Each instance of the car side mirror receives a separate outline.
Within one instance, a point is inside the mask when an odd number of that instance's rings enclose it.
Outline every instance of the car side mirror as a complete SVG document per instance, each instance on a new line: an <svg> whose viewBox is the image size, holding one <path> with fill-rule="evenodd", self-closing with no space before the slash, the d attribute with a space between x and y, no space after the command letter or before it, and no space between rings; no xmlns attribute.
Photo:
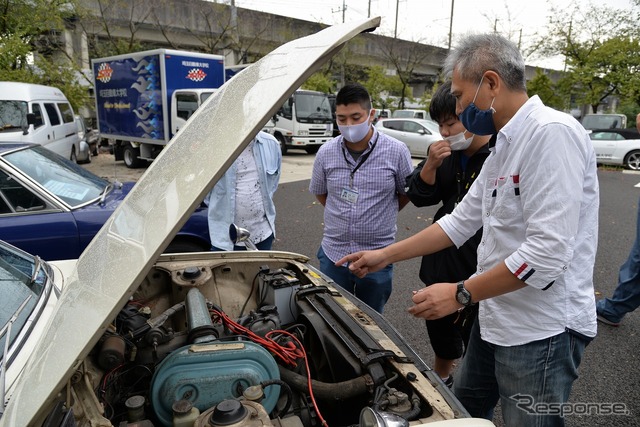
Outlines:
<svg viewBox="0 0 640 427"><path fill-rule="evenodd" d="M229 231L229 237L231 241L235 244L242 242L246 245L247 250L251 250L256 251L258 250L254 243L249 240L250 236L250 232L246 229L239 227L234 224L230 224Z"/></svg>

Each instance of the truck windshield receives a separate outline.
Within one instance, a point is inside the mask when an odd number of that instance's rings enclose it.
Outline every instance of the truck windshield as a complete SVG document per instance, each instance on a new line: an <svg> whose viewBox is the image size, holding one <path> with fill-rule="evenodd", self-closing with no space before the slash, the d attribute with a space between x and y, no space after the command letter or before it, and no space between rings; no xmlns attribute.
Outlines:
<svg viewBox="0 0 640 427"><path fill-rule="evenodd" d="M615 114L596 114L592 115L585 115L582 121L583 127L586 129L605 129L624 128L623 120L623 116Z"/></svg>
<svg viewBox="0 0 640 427"><path fill-rule="evenodd" d="M10 130L21 130L27 127L27 102L23 101L0 100L0 132Z"/></svg>
<svg viewBox="0 0 640 427"><path fill-rule="evenodd" d="M326 94L298 93L295 97L296 114L299 121L302 122L307 122L312 121L317 122L318 120L322 123L331 123L332 119L331 106L328 98Z"/></svg>

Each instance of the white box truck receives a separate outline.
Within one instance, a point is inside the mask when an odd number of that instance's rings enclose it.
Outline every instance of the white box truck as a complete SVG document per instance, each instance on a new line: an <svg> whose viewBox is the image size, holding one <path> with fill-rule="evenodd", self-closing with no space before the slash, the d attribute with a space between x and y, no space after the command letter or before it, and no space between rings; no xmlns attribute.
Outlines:
<svg viewBox="0 0 640 427"><path fill-rule="evenodd" d="M224 56L218 55L163 49L158 49L91 60L94 74L97 127L101 138L108 139L113 146L116 160L124 160L127 167L134 168L140 166L143 162L153 160L206 98L225 83Z"/></svg>

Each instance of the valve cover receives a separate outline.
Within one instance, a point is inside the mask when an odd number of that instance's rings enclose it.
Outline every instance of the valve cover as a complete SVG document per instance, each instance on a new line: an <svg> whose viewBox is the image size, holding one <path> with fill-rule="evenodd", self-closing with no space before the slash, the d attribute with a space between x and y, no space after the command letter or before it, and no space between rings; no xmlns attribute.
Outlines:
<svg viewBox="0 0 640 427"><path fill-rule="evenodd" d="M158 365L151 383L151 401L155 412L161 422L168 427L172 423L172 405L176 400L188 400L202 412L225 400L241 397L242 390L266 380L280 379L276 361L266 349L252 342L236 342L222 343L218 342L188 345L173 352ZM279 397L280 385L271 385L264 390L265 396L261 403L269 414L273 409Z"/></svg>

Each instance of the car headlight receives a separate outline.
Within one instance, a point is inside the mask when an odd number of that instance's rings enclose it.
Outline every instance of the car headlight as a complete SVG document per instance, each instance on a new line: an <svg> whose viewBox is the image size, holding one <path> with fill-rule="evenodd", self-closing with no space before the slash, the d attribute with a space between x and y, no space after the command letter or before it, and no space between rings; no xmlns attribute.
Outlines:
<svg viewBox="0 0 640 427"><path fill-rule="evenodd" d="M409 425L407 420L395 414L379 411L370 407L366 407L361 410L360 417L359 427L408 427Z"/></svg>

